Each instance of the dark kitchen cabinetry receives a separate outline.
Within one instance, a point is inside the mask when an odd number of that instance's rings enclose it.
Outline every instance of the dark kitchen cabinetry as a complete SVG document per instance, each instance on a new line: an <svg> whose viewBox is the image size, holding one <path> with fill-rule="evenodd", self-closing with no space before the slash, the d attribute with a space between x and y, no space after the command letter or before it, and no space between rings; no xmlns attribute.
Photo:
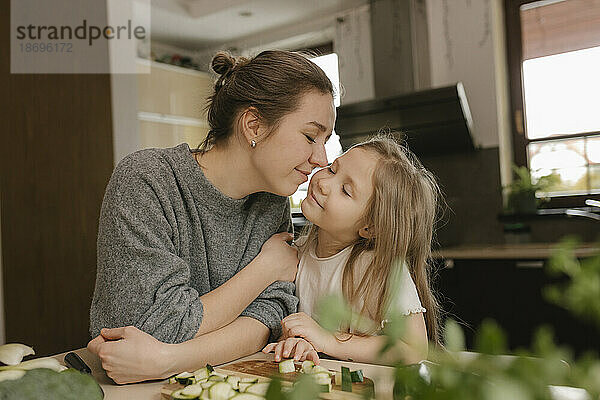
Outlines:
<svg viewBox="0 0 600 400"><path fill-rule="evenodd" d="M599 332L593 323L584 321L571 315L568 311L547 302L542 295L543 288L549 284L559 282L556 278L549 277L543 267L545 260L485 259L454 259L445 261L439 260L439 273L434 284L438 291L445 318L452 318L460 322L463 326L469 350L473 348L474 333L484 319L491 318L497 321L507 334L510 348L529 347L537 327L547 325L553 328L556 342L570 347L578 353L588 350L600 351L600 341L597 340Z"/></svg>

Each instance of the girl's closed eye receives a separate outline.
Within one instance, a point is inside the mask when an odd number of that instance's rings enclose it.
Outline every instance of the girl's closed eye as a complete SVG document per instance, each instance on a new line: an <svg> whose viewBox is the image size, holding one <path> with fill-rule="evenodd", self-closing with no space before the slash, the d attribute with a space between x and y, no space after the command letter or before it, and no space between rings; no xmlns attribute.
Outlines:
<svg viewBox="0 0 600 400"><path fill-rule="evenodd" d="M350 194L350 193L346 188L345 186L342 186L342 189L343 193L349 197L353 197Z"/></svg>

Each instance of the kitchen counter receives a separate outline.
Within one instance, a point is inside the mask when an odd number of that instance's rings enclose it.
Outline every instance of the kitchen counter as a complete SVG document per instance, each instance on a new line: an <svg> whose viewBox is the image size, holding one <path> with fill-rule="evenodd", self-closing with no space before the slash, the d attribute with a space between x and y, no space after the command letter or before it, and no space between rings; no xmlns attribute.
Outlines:
<svg viewBox="0 0 600 400"><path fill-rule="evenodd" d="M165 380L123 385L116 385L106 374L102 368L99 358L93 354L89 352L85 347L74 351L85 361L92 371L93 376L103 389L105 394L104 400L161 400L161 388L168 382ZM374 381L377 399L392 399L394 369L392 367L332 360L322 359L320 364L329 369L340 370L341 366L346 366L353 370L362 369L365 376L368 377ZM265 354L260 352L231 362L232 363L247 360L254 360L258 359L273 360L274 358L273 354ZM64 364L65 353L54 356L60 362Z"/></svg>
<svg viewBox="0 0 600 400"><path fill-rule="evenodd" d="M469 245L443 248L433 253L434 258L453 259L548 259L552 254L553 250L558 247L556 243L528 243L526 244L501 244L479 245ZM575 251L576 257L585 257L600 253L600 248L598 243L584 243L579 245Z"/></svg>
<svg viewBox="0 0 600 400"><path fill-rule="evenodd" d="M89 352L85 347L74 351L82 358L91 369L93 376L105 392L104 400L161 400L161 388L167 381L165 380L123 385L116 385L105 373L97 356ZM321 363L324 367L338 371L342 365L348 367L352 370L362 369L365 376L373 380L377 399L393 399L394 368L385 366L322 359ZM582 389L560 386L551 386L552 400L577 400L586 399L587 393ZM254 360L258 359L273 360L273 354L265 354L260 352L231 362L232 363L247 360ZM65 352L54 356L63 365ZM231 364L227 363L219 366Z"/></svg>

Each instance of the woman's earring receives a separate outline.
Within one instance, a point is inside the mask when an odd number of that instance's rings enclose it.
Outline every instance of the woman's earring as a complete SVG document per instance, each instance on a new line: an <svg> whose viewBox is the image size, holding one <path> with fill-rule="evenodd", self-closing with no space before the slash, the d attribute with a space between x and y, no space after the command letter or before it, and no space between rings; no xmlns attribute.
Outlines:
<svg viewBox="0 0 600 400"><path fill-rule="evenodd" d="M251 140L250 144L251 148L255 148L257 143L256 142L255 140Z"/></svg>

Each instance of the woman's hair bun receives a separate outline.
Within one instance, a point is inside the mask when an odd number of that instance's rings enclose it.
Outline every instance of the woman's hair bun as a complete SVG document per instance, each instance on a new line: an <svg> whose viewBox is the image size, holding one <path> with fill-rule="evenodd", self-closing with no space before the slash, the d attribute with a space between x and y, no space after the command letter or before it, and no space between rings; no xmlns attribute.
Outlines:
<svg viewBox="0 0 600 400"><path fill-rule="evenodd" d="M211 64L213 71L220 75L224 75L233 69L236 61L231 55L225 52L218 52L213 58Z"/></svg>

